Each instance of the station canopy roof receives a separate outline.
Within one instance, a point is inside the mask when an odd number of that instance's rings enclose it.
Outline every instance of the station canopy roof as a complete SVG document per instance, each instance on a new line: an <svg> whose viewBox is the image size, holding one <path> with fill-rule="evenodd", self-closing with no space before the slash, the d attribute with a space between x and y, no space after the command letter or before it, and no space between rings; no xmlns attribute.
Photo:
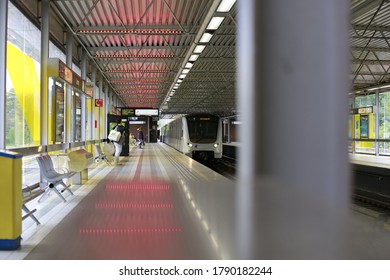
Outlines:
<svg viewBox="0 0 390 280"><path fill-rule="evenodd" d="M163 114L206 112L227 115L236 110L235 90L236 72L236 5L227 2L220 6L222 0L69 0L54 0L51 5L78 37L79 41L86 48L117 93L129 107L142 107L163 108Z"/></svg>
<svg viewBox="0 0 390 280"><path fill-rule="evenodd" d="M351 16L350 37L351 51L350 76L353 90L357 93L365 93L362 89L384 87L390 84L390 2L386 0L351 0Z"/></svg>
<svg viewBox="0 0 390 280"><path fill-rule="evenodd" d="M162 113L168 115L201 112L215 113L221 115L233 115L237 110L235 93L236 83L236 40L237 28L236 23L237 7L236 3L224 10L220 7L221 0L60 0L52 0L52 6L68 26L72 29L117 93L129 107L150 107L163 109ZM361 94L365 88L390 85L390 0L351 0L350 48L351 57L350 70L351 90ZM211 26L212 21L216 26Z"/></svg>

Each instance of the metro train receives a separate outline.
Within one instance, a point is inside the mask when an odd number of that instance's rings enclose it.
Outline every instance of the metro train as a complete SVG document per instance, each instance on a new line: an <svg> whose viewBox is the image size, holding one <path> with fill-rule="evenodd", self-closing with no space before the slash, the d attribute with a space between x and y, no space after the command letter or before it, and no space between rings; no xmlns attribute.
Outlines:
<svg viewBox="0 0 390 280"><path fill-rule="evenodd" d="M188 156L192 158L206 161L209 160L222 158L222 120L218 116L210 114L191 114L174 120L161 128L161 140L165 143Z"/></svg>

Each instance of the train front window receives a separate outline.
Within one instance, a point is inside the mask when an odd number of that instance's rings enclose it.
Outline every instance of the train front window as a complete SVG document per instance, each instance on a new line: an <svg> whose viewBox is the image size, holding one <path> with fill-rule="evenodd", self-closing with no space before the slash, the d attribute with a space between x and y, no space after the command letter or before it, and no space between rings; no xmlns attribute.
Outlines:
<svg viewBox="0 0 390 280"><path fill-rule="evenodd" d="M218 128L218 118L211 116L200 116L196 117L190 116L192 117L187 117L188 128L190 141L194 143L210 143L215 142L217 138Z"/></svg>

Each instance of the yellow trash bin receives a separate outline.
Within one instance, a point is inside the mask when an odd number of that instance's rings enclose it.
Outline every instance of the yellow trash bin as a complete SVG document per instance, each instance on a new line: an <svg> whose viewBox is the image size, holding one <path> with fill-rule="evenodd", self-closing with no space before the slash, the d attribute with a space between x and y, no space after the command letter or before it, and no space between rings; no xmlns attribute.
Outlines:
<svg viewBox="0 0 390 280"><path fill-rule="evenodd" d="M0 219L0 250L14 250L20 247L22 227L22 154L16 153L10 151L0 150Z"/></svg>

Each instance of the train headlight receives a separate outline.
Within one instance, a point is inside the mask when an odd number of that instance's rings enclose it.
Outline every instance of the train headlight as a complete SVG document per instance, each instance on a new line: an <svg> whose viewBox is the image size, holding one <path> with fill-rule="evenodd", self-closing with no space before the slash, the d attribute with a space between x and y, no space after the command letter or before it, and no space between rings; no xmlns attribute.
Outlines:
<svg viewBox="0 0 390 280"><path fill-rule="evenodd" d="M220 145L217 143L215 143L214 146L216 148Z"/></svg>
<svg viewBox="0 0 390 280"><path fill-rule="evenodd" d="M193 147L192 143L187 143L187 144L191 149Z"/></svg>

